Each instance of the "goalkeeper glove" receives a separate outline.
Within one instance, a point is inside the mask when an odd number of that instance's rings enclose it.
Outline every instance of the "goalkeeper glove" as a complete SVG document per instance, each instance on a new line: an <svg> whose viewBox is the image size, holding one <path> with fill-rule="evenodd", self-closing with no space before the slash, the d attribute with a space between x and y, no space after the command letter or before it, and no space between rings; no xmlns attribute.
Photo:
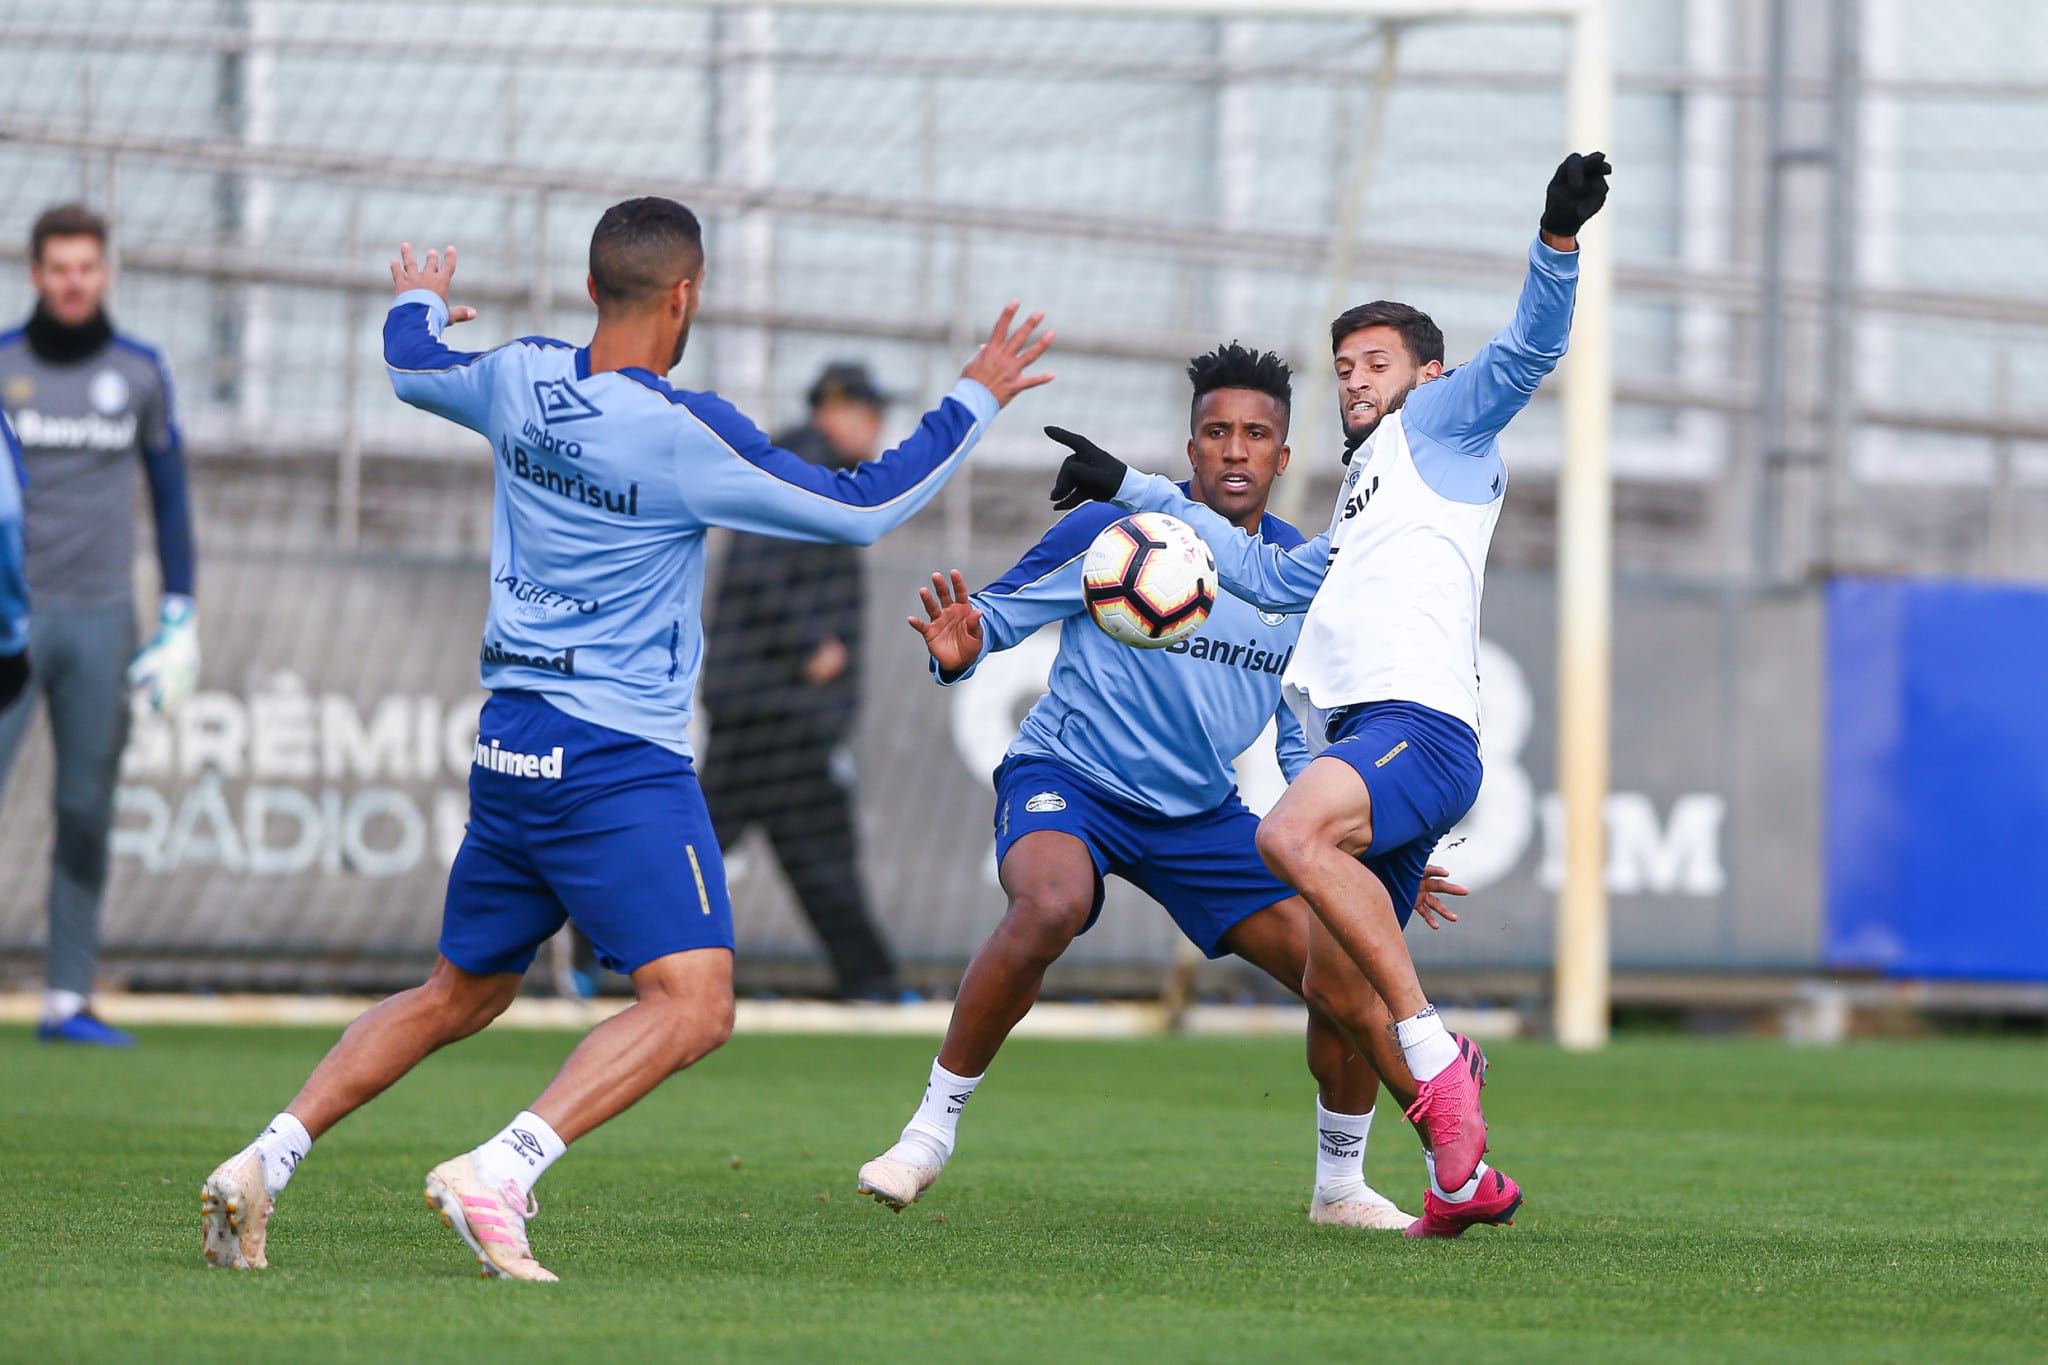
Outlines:
<svg viewBox="0 0 2048 1365"><path fill-rule="evenodd" d="M1576 237L1586 221L1599 212L1608 196L1608 176L1613 171L1604 154L1597 151L1588 155L1572 153L1560 164L1547 188L1546 205L1540 221L1542 231L1560 237Z"/></svg>
<svg viewBox="0 0 2048 1365"><path fill-rule="evenodd" d="M20 652L9 655L0 655L0 710L10 705L24 692L31 675L29 652L24 648Z"/></svg>
<svg viewBox="0 0 2048 1365"><path fill-rule="evenodd" d="M172 594L161 599L158 630L148 645L135 656L126 673L129 687L142 695L155 712L173 714L195 690L199 679L200 657L196 618L196 605L190 597Z"/></svg>
<svg viewBox="0 0 2048 1365"><path fill-rule="evenodd" d="M1097 446L1087 438L1054 426L1046 426L1045 434L1073 451L1062 464L1051 495L1056 510L1071 510L1088 501L1114 501L1129 470L1126 464Z"/></svg>

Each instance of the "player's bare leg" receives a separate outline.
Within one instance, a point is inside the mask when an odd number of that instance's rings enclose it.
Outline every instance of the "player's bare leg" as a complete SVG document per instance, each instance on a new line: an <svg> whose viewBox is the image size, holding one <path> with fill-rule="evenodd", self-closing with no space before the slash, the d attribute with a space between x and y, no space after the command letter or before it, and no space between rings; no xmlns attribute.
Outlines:
<svg viewBox="0 0 2048 1365"><path fill-rule="evenodd" d="M317 1066L287 1109L315 1139L408 1073L434 1051L477 1033L501 1014L516 996L522 977L516 973L473 975L441 956L425 984L389 997L359 1016Z"/></svg>
<svg viewBox="0 0 2048 1365"><path fill-rule="evenodd" d="M1311 912L1307 916L1306 964L1300 992L1313 1010L1328 1018L1345 1038L1365 1051L1380 1081L1405 1110L1415 1100L1417 1087L1394 1033L1392 1013L1353 962L1332 937L1320 919Z"/></svg>
<svg viewBox="0 0 2048 1365"><path fill-rule="evenodd" d="M632 972L636 1003L594 1028L572 1052L557 1075L531 1107L567 1144L632 1106L666 1078L700 1060L729 1040L734 1021L733 954L721 947L668 954Z"/></svg>
<svg viewBox="0 0 2048 1365"><path fill-rule="evenodd" d="M476 1033L504 1011L518 991L518 974L476 975L440 957L425 984L387 998L360 1016L321 1061L291 1103L253 1143L220 1165L203 1185L203 1253L211 1266L233 1268L262 1268L266 1265L267 1223L275 1200L317 1136L392 1085L437 1049Z"/></svg>
<svg viewBox="0 0 2048 1365"><path fill-rule="evenodd" d="M1310 1209L1310 1221L1367 1228L1404 1229L1414 1220L1364 1180L1364 1156L1381 1080L1379 1061L1363 1043L1373 1039L1379 1052L1390 1054L1401 1084L1412 1092L1413 1082L1391 1041L1366 1033L1351 1033L1311 998L1306 1036L1308 1067L1318 1083L1316 1179ZM1222 937L1221 946L1258 967L1297 995L1305 995L1310 945L1321 926L1300 897L1291 897L1241 920ZM1324 989L1359 1012L1351 997L1376 998L1353 967L1343 989L1334 981Z"/></svg>
<svg viewBox="0 0 2048 1365"><path fill-rule="evenodd" d="M1386 1086L1407 1109L1417 1099L1417 1088L1394 1037L1391 1015L1323 925L1312 917L1304 994L1343 1026L1348 1037L1376 1040L1375 1061L1383 1067ZM1436 1184L1434 1158L1425 1148L1425 1162L1430 1166L1430 1186L1424 1197L1424 1215L1406 1229L1409 1236L1454 1237L1474 1223L1507 1223L1520 1203L1521 1191L1514 1182L1482 1161L1472 1177L1461 1189L1445 1190ZM1417 1137L1426 1137L1418 1126Z"/></svg>
<svg viewBox="0 0 2048 1365"><path fill-rule="evenodd" d="M1298 891L1398 1019L1417 1013L1427 1004L1390 897L1377 876L1357 860L1372 844L1371 796L1355 769L1337 759L1320 759L1311 763L1260 824L1258 849L1270 869Z"/></svg>
<svg viewBox="0 0 2048 1365"><path fill-rule="evenodd" d="M1002 921L974 955L962 981L938 1060L955 1074L977 1077L984 1073L1011 1031L1035 1003L1046 972L1087 925L1099 881L1088 847L1070 834L1041 830L1021 836L1005 858L1000 873L1009 903Z"/></svg>
<svg viewBox="0 0 2048 1365"><path fill-rule="evenodd" d="M999 873L1010 901L1002 921L977 950L963 978L924 1099L895 1146L860 1168L858 1190L899 1211L917 1200L935 1182L953 1148L959 1113L1011 1031L1035 1003L1047 970L1087 925L1099 881L1093 860L1082 840L1061 832L1040 829L1019 837L1004 859Z"/></svg>
<svg viewBox="0 0 2048 1365"><path fill-rule="evenodd" d="M1359 772L1341 759L1325 756L1312 762L1259 825L1258 849L1272 872L1303 895L1336 944L1367 979L1395 1019L1396 1037L1419 1087L1408 1114L1423 1131L1446 1185L1455 1191L1475 1178L1485 1149L1486 1129L1478 1098L1485 1065L1483 1054L1467 1040L1446 1033L1424 994L1388 891L1377 875L1357 860L1372 846L1371 794Z"/></svg>
<svg viewBox="0 0 2048 1365"><path fill-rule="evenodd" d="M525 1223L539 1213L532 1186L571 1142L627 1109L670 1076L706 1056L730 1038L734 1014L731 950L721 947L670 953L633 971L636 1002L589 1032L538 1099L486 1144L434 1167L425 1180L425 1200L464 1241L487 1277L548 1281L558 1278L534 1259L525 1233Z"/></svg>

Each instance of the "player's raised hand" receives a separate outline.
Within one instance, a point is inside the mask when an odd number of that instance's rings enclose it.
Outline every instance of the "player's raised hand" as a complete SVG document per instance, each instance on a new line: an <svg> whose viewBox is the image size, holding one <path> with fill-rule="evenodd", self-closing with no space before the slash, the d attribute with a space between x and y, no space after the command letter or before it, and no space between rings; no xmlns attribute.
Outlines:
<svg viewBox="0 0 2048 1365"><path fill-rule="evenodd" d="M958 675L970 667L980 658L983 645L982 614L971 602L964 577L960 571L954 570L948 575L933 573L931 587L920 590L920 599L930 621L911 616L908 623L920 636L944 675Z"/></svg>
<svg viewBox="0 0 2048 1365"><path fill-rule="evenodd" d="M1589 154L1571 153L1560 163L1547 189L1545 208L1540 221L1541 231L1548 236L1566 240L1575 239L1582 226L1603 208L1608 192L1608 178L1613 170L1602 151Z"/></svg>
<svg viewBox="0 0 2048 1365"><path fill-rule="evenodd" d="M1046 435L1069 448L1072 453L1063 461L1050 496L1056 510L1069 510L1089 501L1110 501L1114 499L1128 472L1128 466L1087 438L1058 427L1048 426L1044 428Z"/></svg>
<svg viewBox="0 0 2048 1365"><path fill-rule="evenodd" d="M1000 405L1005 406L1021 392L1050 382L1055 376L1051 371L1035 375L1026 374L1052 344L1056 333L1049 330L1034 340L1032 336L1044 318L1043 312L1032 312L1020 328L1011 329L1019 304L1013 299L1000 314L988 340L979 348L962 372L963 378L975 379L989 389Z"/></svg>
<svg viewBox="0 0 2048 1365"><path fill-rule="evenodd" d="M400 256L389 261L395 295L414 289L427 289L439 295L445 304L449 303L449 290L457 261L457 248L450 243L442 253L429 249L423 266L416 258L410 242L401 244ZM472 320L478 315L474 308L450 305L448 309L450 324Z"/></svg>
<svg viewBox="0 0 2048 1365"><path fill-rule="evenodd" d="M1442 927L1440 920L1454 924L1460 916L1450 910L1437 898L1441 895L1462 896L1469 894L1467 887L1449 880L1447 868L1432 864L1426 868L1425 877L1419 889L1415 909L1433 931Z"/></svg>

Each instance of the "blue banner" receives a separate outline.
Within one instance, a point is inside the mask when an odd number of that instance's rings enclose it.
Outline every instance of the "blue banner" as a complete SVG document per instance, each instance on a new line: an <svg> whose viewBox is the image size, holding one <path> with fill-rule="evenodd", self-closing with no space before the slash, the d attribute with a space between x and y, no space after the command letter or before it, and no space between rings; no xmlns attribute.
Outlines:
<svg viewBox="0 0 2048 1365"><path fill-rule="evenodd" d="M1897 975L2048 980L2048 589L1965 583L1851 578L1831 583L1828 595L1826 830L1828 895L1824 952L1828 965Z"/></svg>

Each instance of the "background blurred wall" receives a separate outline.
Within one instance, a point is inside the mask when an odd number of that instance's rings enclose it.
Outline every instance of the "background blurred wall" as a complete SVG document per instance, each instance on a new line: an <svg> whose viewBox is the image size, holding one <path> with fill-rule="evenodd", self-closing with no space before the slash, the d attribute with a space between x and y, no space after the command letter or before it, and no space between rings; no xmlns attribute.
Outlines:
<svg viewBox="0 0 2048 1365"><path fill-rule="evenodd" d="M221 557L208 571L208 688L172 723L139 714L125 763L106 929L110 955L167 979L269 982L380 978L431 958L446 868L460 839L476 713L475 651L488 583L484 564ZM1617 965L1661 969L1804 969L1819 963L1819 604L1810 593L1760 600L1645 585L1625 592L1618 607L1616 787L1609 814ZM858 753L867 875L881 920L904 958L952 975L1002 911L991 854L992 770L1018 719L1043 689L1055 632L1042 633L953 690L935 687L903 617L928 569L948 562L927 536L906 535L868 553L871 648ZM1487 781L1478 806L1440 855L1476 892L1463 924L1414 937L1425 965L1462 968L1537 967L1549 961L1558 828L1548 789L1553 593L1544 575L1511 572L1490 583L1485 674ZM47 837L48 745L38 737L16 775L0 832L0 952L24 957L40 946ZM743 961L808 957L811 941L759 836L740 846L734 876ZM1073 964L1130 968L1166 962L1176 934L1161 911L1119 884L1098 926L1075 949ZM1280 787L1269 743L1240 765L1248 799L1263 809ZM1009 563L985 550L961 565L980 581Z"/></svg>

